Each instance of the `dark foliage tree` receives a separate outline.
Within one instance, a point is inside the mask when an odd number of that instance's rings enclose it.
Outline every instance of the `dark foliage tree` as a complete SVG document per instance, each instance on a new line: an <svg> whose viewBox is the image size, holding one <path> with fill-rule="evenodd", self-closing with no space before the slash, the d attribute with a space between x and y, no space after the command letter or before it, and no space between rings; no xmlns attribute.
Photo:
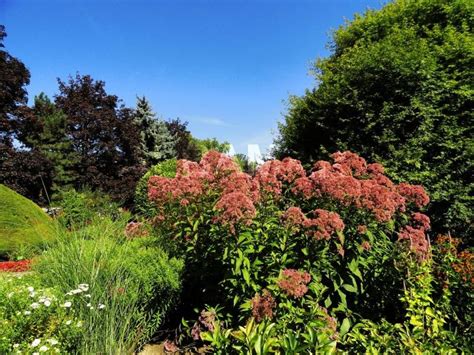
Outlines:
<svg viewBox="0 0 474 355"><path fill-rule="evenodd" d="M74 78L70 78L66 83L58 79L60 92L55 98L55 103L58 109L67 116L66 133L71 140L73 149L79 158L76 167L77 178L75 188L89 187L110 193L113 198L128 202L132 200L136 182L142 174L144 169L140 163L140 141L138 132L133 120L133 111L122 106L119 107L119 99L114 95L107 94L105 90L105 83L101 81L95 81L88 75L82 76L78 75Z"/></svg>
<svg viewBox="0 0 474 355"><path fill-rule="evenodd" d="M367 11L334 32L331 57L317 61L314 69L319 85L301 97L292 97L284 123L280 125L280 137L277 141L276 154L280 157L288 155L299 158L306 162L327 157L328 153L350 149L374 161L382 161L392 179L425 185L433 199L428 210L433 222L434 233L450 231L472 244L474 210L473 199L474 143L473 139L474 47L474 8L471 0L427 0L413 1L397 0L378 11Z"/></svg>
<svg viewBox="0 0 474 355"><path fill-rule="evenodd" d="M190 132L187 128L187 122L181 122L179 118L165 122L169 131L175 140L175 148L177 159L185 159L195 161L199 161L201 153L199 148L195 142Z"/></svg>
<svg viewBox="0 0 474 355"><path fill-rule="evenodd" d="M38 151L18 149L15 145L20 146L19 135L19 118L28 113L29 109L25 106L27 102L27 92L25 86L29 84L30 74L28 70L22 62L4 50L3 41L7 35L4 26L0 24L0 183L5 185L25 196L38 202L43 203L47 201L47 187L51 185L51 165L47 158Z"/></svg>
<svg viewBox="0 0 474 355"><path fill-rule="evenodd" d="M0 113L0 144L6 144L11 146L12 142L12 138L14 131L14 117L19 106L27 104L27 92L25 86L29 84L30 74L28 70L22 62L5 51L3 41L7 35L4 26L0 24Z"/></svg>
<svg viewBox="0 0 474 355"><path fill-rule="evenodd" d="M141 150L143 154L143 164L147 166L154 165L161 161L172 158L177 154L174 149L175 145L175 140L168 130L165 122L157 118L148 100L144 97L137 97L137 101L136 108L134 112L134 119L139 131L141 146Z"/></svg>

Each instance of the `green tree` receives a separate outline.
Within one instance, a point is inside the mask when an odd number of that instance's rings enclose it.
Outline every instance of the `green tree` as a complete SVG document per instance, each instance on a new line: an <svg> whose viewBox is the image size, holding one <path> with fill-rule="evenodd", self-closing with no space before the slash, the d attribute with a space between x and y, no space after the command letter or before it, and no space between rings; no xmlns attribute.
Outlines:
<svg viewBox="0 0 474 355"><path fill-rule="evenodd" d="M231 144L226 141L222 142L222 143L217 140L217 138L213 138L201 139L193 138L195 143L199 149L202 157L205 153L206 153L211 150L214 150L223 153L228 153Z"/></svg>
<svg viewBox="0 0 474 355"><path fill-rule="evenodd" d="M140 144L144 159L143 164L149 166L154 165L159 162L173 157L176 155L175 146L175 140L169 131L164 121L157 119L147 99L144 97L137 97L137 102L134 114L134 121L138 128L140 136Z"/></svg>
<svg viewBox="0 0 474 355"><path fill-rule="evenodd" d="M34 116L41 128L35 132L29 131L31 135L28 140L28 143L41 152L52 164L54 171L52 181L52 193L56 192L60 189L68 188L73 186L77 178L77 173L74 166L78 163L79 158L73 149L72 142L66 133L67 123L67 118L44 93L40 93L35 99L33 109Z"/></svg>
<svg viewBox="0 0 474 355"><path fill-rule="evenodd" d="M301 97L291 97L285 120L280 126L280 136L276 142L276 154L280 157L288 155L299 158L306 162L327 157L328 153L349 149L367 157L371 160L383 162L389 175L396 181L406 180L415 184L423 184L428 190L432 200L428 211L432 219L435 233L449 231L463 237L466 242L472 243L473 195L473 181L472 177L474 156L473 126L474 62L474 2L467 0L397 0L378 11L370 10L342 26L334 32L330 57L316 61L314 71L318 85Z"/></svg>
<svg viewBox="0 0 474 355"><path fill-rule="evenodd" d="M178 118L166 121L166 125L169 131L175 140L176 159L185 159L193 161L199 161L201 154L199 148L187 127L188 122L183 122Z"/></svg>

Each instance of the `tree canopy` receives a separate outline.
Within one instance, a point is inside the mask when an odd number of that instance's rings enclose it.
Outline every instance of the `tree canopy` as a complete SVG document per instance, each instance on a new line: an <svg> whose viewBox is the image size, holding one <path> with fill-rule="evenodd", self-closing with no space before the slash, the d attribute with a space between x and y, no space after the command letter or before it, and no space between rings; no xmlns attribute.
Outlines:
<svg viewBox="0 0 474 355"><path fill-rule="evenodd" d="M289 155L308 162L314 159L321 159L338 150L352 150L373 160L381 161L387 168L388 174L397 181L406 180L415 184L422 184L428 189L432 201L428 209L436 232L451 232L466 239L472 234L473 204L473 182L472 178L474 149L472 114L474 85L474 2L467 0L397 0L378 11L370 10L348 22L333 33L330 57L316 61L314 68L317 86L300 97L291 97L285 120L279 127L280 135L276 142L276 155L280 157Z"/></svg>

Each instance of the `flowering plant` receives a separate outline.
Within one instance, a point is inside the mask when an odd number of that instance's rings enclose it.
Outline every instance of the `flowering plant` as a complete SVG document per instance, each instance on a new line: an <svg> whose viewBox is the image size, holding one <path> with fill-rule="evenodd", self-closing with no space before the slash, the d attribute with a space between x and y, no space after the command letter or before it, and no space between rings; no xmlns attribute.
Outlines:
<svg viewBox="0 0 474 355"><path fill-rule="evenodd" d="M184 254L186 261L185 287L193 298L185 301L191 305L222 304L232 320L228 325L232 326L251 317L258 321L269 315L279 320L277 329L287 332L290 328L296 334L305 334L308 320L315 319L314 309L323 309L328 318L322 317L314 329L328 329L328 339L320 341L323 347L337 339L336 324L346 329L356 314L376 317L388 313L389 304L399 304L402 293L403 273L396 262L397 255L407 255L420 263L429 258L430 250L426 233L429 229L429 218L419 211L429 203L429 198L422 187L404 183L397 185L385 176L383 167L378 163L369 164L362 158L351 152L339 152L332 155L333 162L318 160L310 171L305 171L300 162L291 158L267 161L251 176L242 172L231 159L217 152L208 152L200 162L178 161L176 176L172 178L158 176L150 177L148 195L158 211L153 222L158 241L167 246L172 253ZM314 348L316 343L306 340Z"/></svg>
<svg viewBox="0 0 474 355"><path fill-rule="evenodd" d="M48 288L37 288L35 279L18 277L5 276L0 279L0 330L0 353L49 353L72 352L76 351L82 331L87 325L83 319L78 318L77 309L87 304L91 312L100 312L105 306L98 304L95 311L91 303L88 284L82 284L76 289L63 294L54 289Z"/></svg>

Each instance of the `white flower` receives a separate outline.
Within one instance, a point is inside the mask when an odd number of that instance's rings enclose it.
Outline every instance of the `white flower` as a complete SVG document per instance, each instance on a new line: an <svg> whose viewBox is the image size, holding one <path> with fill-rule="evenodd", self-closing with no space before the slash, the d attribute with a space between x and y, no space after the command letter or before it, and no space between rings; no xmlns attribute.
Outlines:
<svg viewBox="0 0 474 355"><path fill-rule="evenodd" d="M31 298L35 297L36 293L34 291L30 293L30 297L33 297Z"/></svg>
<svg viewBox="0 0 474 355"><path fill-rule="evenodd" d="M36 303L32 303L31 306L31 308L36 309L40 307L40 304L35 302Z"/></svg>
<svg viewBox="0 0 474 355"><path fill-rule="evenodd" d="M43 345L43 346L40 347L39 351L42 352L46 352L49 348L48 347Z"/></svg>
<svg viewBox="0 0 474 355"><path fill-rule="evenodd" d="M89 294L85 294L84 297L91 298L91 295Z"/></svg>
<svg viewBox="0 0 474 355"><path fill-rule="evenodd" d="M72 291L66 293L67 296L71 296L74 294L71 292Z"/></svg>
<svg viewBox="0 0 474 355"><path fill-rule="evenodd" d="M81 290L84 291L88 291L89 287L89 285L87 284L81 284L77 287Z"/></svg>
<svg viewBox="0 0 474 355"><path fill-rule="evenodd" d="M45 306L48 307L51 305L51 301L50 300L46 300L44 303Z"/></svg>
<svg viewBox="0 0 474 355"><path fill-rule="evenodd" d="M70 308L72 304L72 302L68 301L66 302L62 305L63 306L61 307Z"/></svg>
<svg viewBox="0 0 474 355"><path fill-rule="evenodd" d="M80 289L76 289L71 291L67 294L70 295L74 295L80 293L81 293L84 291Z"/></svg>
<svg viewBox="0 0 474 355"><path fill-rule="evenodd" d="M98 307L100 309L104 309L106 306L103 304L99 304Z"/></svg>
<svg viewBox="0 0 474 355"><path fill-rule="evenodd" d="M35 352L31 355L39 355L39 352Z"/></svg>
<svg viewBox="0 0 474 355"><path fill-rule="evenodd" d="M69 325L73 322L71 320L67 320L69 321L65 321L67 322L64 324Z"/></svg>
<svg viewBox="0 0 474 355"><path fill-rule="evenodd" d="M18 348L19 346L18 342L17 344L15 344L14 343L13 348Z"/></svg>
<svg viewBox="0 0 474 355"><path fill-rule="evenodd" d="M41 341L39 340L41 339L35 339L31 344L30 346L33 347L35 347L39 345Z"/></svg>
<svg viewBox="0 0 474 355"><path fill-rule="evenodd" d="M53 346L58 344L58 341L55 339L49 339L47 340L52 346L53 344Z"/></svg>
<svg viewBox="0 0 474 355"><path fill-rule="evenodd" d="M30 315L31 313L31 311L27 311L29 310L25 311L24 312L25 315Z"/></svg>
<svg viewBox="0 0 474 355"><path fill-rule="evenodd" d="M34 292L34 288L30 286L26 289L31 293Z"/></svg>
<svg viewBox="0 0 474 355"><path fill-rule="evenodd" d="M80 322L77 322L76 326L78 327L82 327L82 321L78 321Z"/></svg>
<svg viewBox="0 0 474 355"><path fill-rule="evenodd" d="M9 298L11 298L14 294L14 292L10 292L7 296Z"/></svg>

